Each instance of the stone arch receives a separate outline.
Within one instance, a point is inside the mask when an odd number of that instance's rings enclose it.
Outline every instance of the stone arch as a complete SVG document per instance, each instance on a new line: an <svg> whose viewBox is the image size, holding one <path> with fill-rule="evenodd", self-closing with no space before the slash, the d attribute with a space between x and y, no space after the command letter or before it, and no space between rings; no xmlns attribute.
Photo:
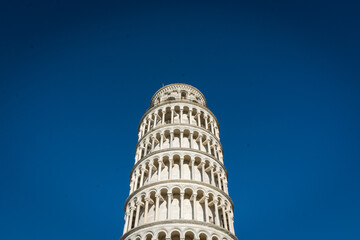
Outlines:
<svg viewBox="0 0 360 240"><path fill-rule="evenodd" d="M173 165L172 163L172 178L170 179L180 179L180 154L177 154L177 153L172 156Z"/></svg>
<svg viewBox="0 0 360 240"><path fill-rule="evenodd" d="M205 167L204 167L205 169L203 178L203 182L210 184L211 182L211 165L212 165L210 160L208 158L204 158L203 163L204 161Z"/></svg>
<svg viewBox="0 0 360 240"><path fill-rule="evenodd" d="M208 239L208 234L204 233L206 232L201 231L198 238L200 239L198 240L208 240L209 238Z"/></svg>
<svg viewBox="0 0 360 240"><path fill-rule="evenodd" d="M187 230L184 235L184 240L194 240L195 236L195 234L193 230Z"/></svg>
<svg viewBox="0 0 360 240"><path fill-rule="evenodd" d="M190 108L186 105L184 105L183 108L183 114L182 123L190 124L189 123L189 118Z"/></svg>
<svg viewBox="0 0 360 240"><path fill-rule="evenodd" d="M192 179L191 174L191 156L188 154L184 154L183 159L183 169L182 178L184 179L188 179L188 180Z"/></svg>
<svg viewBox="0 0 360 240"><path fill-rule="evenodd" d="M167 187L163 187L159 189L158 194L162 197L160 198L164 200L163 201L160 201L159 206L158 212L159 210L158 217L158 221L166 220L167 218L167 209L168 211L167 199L169 190Z"/></svg>
<svg viewBox="0 0 360 240"><path fill-rule="evenodd" d="M182 206L183 211L184 211L182 215L183 219L192 220L194 215L194 208L193 210L194 202L193 198L194 194L194 189L190 186L185 186L183 192L184 196L183 197L183 208Z"/></svg>
<svg viewBox="0 0 360 240"><path fill-rule="evenodd" d="M175 148L180 148L181 145L180 140L180 135L181 129L177 128L176 127L173 131L172 147Z"/></svg>
<svg viewBox="0 0 360 240"><path fill-rule="evenodd" d="M174 108L174 123L180 123L180 107L179 105L175 105Z"/></svg>
<svg viewBox="0 0 360 240"><path fill-rule="evenodd" d="M164 130L163 136L164 136L163 138L162 149L165 149L170 147L170 131L171 130L168 129Z"/></svg>
<svg viewBox="0 0 360 240"><path fill-rule="evenodd" d="M193 220L201 221L205 221L205 208L206 210L205 203L205 198L207 195L207 193L202 188L198 188L193 192L196 193L196 213L197 211L196 217L194 216L195 219Z"/></svg>
<svg viewBox="0 0 360 240"><path fill-rule="evenodd" d="M158 232L157 235L157 239L160 240L166 240L167 236L167 232L163 230L162 230Z"/></svg>
<svg viewBox="0 0 360 240"><path fill-rule="evenodd" d="M167 153L162 156L163 167L161 169L161 174L160 172L161 178L161 180L164 180L169 179L169 168L171 159L171 155Z"/></svg>
<svg viewBox="0 0 360 240"><path fill-rule="evenodd" d="M183 132L182 147L185 148L190 148L190 130L185 128L184 130L183 128Z"/></svg>
<svg viewBox="0 0 360 240"><path fill-rule="evenodd" d="M194 163L196 167L194 169L194 180L198 181L202 181L202 174L201 167L198 167L202 165L201 164L202 159L199 155L195 155L194 159Z"/></svg>
<svg viewBox="0 0 360 240"><path fill-rule="evenodd" d="M172 230L171 235L170 233L171 240L180 240L181 238L181 231L177 229L173 229L175 230Z"/></svg>
<svg viewBox="0 0 360 240"><path fill-rule="evenodd" d="M146 232L145 239L146 240L152 240L152 239L154 235L152 232L148 232L147 234Z"/></svg>
<svg viewBox="0 0 360 240"><path fill-rule="evenodd" d="M180 209L181 193L183 192L180 186L173 186L171 189L171 195L168 194L168 198L169 196L172 198L167 200L170 201L170 219L180 219L180 213L181 215Z"/></svg>
<svg viewBox="0 0 360 240"><path fill-rule="evenodd" d="M213 234L211 238L211 240L219 240L219 237L215 234Z"/></svg>

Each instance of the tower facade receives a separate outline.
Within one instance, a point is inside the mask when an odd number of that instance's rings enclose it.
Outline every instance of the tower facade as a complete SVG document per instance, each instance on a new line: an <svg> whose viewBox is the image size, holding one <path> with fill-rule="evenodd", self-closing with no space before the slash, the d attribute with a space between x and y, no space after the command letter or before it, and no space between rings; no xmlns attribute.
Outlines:
<svg viewBox="0 0 360 240"><path fill-rule="evenodd" d="M119 240L220 240L237 239L234 233L233 216L233 203L228 194L227 179L227 172L223 163L223 150L220 142L218 121L214 115L207 107L205 98L199 90L187 84L170 84L159 89L152 97L150 107L140 121L138 132L138 141L135 152L135 163L130 175L130 193L125 203L125 221L123 235Z"/></svg>

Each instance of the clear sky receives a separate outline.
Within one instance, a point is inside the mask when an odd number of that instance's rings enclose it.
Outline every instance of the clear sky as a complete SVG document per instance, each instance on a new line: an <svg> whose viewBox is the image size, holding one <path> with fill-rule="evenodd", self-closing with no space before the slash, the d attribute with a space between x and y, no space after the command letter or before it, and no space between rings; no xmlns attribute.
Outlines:
<svg viewBox="0 0 360 240"><path fill-rule="evenodd" d="M133 163L139 121L149 105L152 95L164 84L180 82L191 84L204 93L210 108L219 120L221 139L224 149L224 162L229 174L229 191L235 205L235 231L240 240L274 239L278 240L315 239L360 239L360 178L359 173L360 147L360 93L359 72L360 60L359 5L349 1L284 1L217 2L169 1L146 3L137 1L57 1L3 1L0 10L0 227L0 238L4 240L117 239L121 236L123 227L123 205L129 192L129 176Z"/></svg>

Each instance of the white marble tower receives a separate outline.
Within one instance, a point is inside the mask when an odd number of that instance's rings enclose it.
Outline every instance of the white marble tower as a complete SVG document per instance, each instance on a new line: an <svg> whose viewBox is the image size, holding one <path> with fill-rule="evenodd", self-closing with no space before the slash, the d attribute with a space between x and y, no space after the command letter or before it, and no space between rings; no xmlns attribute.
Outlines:
<svg viewBox="0 0 360 240"><path fill-rule="evenodd" d="M122 240L214 240L237 239L234 234L233 215L233 203L228 194L227 182L227 172L223 163L223 152L219 136L219 127L217 119L207 107L205 98L199 90L187 84L170 84L159 89L152 97L150 107L141 119L138 131L138 142L135 153L135 163L130 176L130 192L125 204L125 222Z"/></svg>

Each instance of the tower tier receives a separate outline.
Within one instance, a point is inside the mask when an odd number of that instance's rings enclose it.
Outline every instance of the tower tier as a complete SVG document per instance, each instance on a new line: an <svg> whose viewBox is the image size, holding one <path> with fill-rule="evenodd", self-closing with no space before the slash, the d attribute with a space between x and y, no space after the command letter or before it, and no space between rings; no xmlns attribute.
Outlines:
<svg viewBox="0 0 360 240"><path fill-rule="evenodd" d="M199 90L187 84L170 84L157 91L152 98L150 106L140 121L138 132L138 142L135 149L135 163L130 175L130 192L125 204L125 221L122 240L153 240L157 239L176 240L212 240L237 239L234 232L233 212L234 206L228 192L228 175L223 162L223 150L220 140L219 124L215 116L207 107L205 98Z"/></svg>

